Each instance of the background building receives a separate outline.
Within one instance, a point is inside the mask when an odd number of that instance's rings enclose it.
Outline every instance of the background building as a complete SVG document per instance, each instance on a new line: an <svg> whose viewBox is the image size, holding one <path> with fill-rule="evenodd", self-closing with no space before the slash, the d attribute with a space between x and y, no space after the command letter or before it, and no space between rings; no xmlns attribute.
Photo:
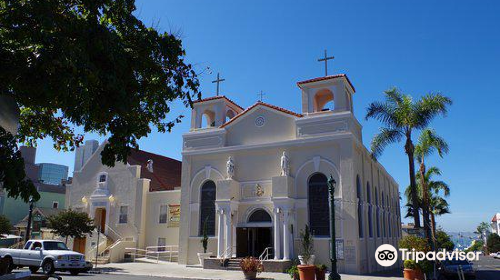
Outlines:
<svg viewBox="0 0 500 280"><path fill-rule="evenodd" d="M493 217L491 223L491 231L494 233L498 233L496 234L500 235L500 213L496 213Z"/></svg>
<svg viewBox="0 0 500 280"><path fill-rule="evenodd" d="M39 169L38 181L43 182L44 184L55 185L61 185L62 180L68 180L68 166L51 163L38 163Z"/></svg>

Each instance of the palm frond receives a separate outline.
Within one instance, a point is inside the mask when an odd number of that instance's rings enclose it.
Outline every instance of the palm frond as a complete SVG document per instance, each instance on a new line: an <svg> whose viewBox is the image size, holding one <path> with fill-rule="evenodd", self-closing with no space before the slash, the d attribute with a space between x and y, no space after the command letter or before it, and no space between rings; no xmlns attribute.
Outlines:
<svg viewBox="0 0 500 280"><path fill-rule="evenodd" d="M414 127L418 129L423 129L428 126L431 120L438 115L443 115L444 117L447 113L447 107L452 104L452 100L449 98L439 93L431 93L424 96L415 104L414 109L415 111L413 123Z"/></svg>
<svg viewBox="0 0 500 280"><path fill-rule="evenodd" d="M381 128L379 133L374 136L371 143L371 149L372 157L376 159L377 158L381 155L387 145L398 142L402 139L403 135L403 134L400 129Z"/></svg>
<svg viewBox="0 0 500 280"><path fill-rule="evenodd" d="M418 139L417 145L415 147L415 155L420 162L421 159L430 155L435 151L437 151L440 157L448 153L449 149L448 145L444 139L435 133L433 129L425 128L421 133Z"/></svg>

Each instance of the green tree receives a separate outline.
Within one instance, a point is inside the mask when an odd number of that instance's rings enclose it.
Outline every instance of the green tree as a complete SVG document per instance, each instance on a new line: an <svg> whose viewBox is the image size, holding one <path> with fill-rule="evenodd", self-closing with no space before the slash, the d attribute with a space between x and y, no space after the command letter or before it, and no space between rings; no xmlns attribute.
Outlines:
<svg viewBox="0 0 500 280"><path fill-rule="evenodd" d="M486 236L486 235L490 228L490 226L489 224L485 222L482 222L477 226L476 231L474 231L475 234L479 234L482 241Z"/></svg>
<svg viewBox="0 0 500 280"><path fill-rule="evenodd" d="M474 240L469 248L466 249L465 252L472 252L479 251L483 251L484 245L484 241L482 240Z"/></svg>
<svg viewBox="0 0 500 280"><path fill-rule="evenodd" d="M70 209L61 212L56 215L47 218L47 227L53 231L53 233L66 238L66 244L69 237L76 238L83 238L87 234L91 233L95 228L93 221L86 213L74 211Z"/></svg>
<svg viewBox="0 0 500 280"><path fill-rule="evenodd" d="M423 130L418 139L417 145L415 147L415 154L417 161L420 165L419 171L420 177L420 181L422 192L422 201L421 205L424 224L424 230L429 241L431 240L431 232L430 209L430 203L429 188L426 178L425 180L426 171L426 167L425 162L426 158L435 152L441 157L448 152L449 148L445 140L436 134L433 130L427 128Z"/></svg>
<svg viewBox="0 0 500 280"><path fill-rule="evenodd" d="M2 215L0 215L0 234L9 234L12 228L12 226L9 220L6 216Z"/></svg>
<svg viewBox="0 0 500 280"><path fill-rule="evenodd" d="M450 237L447 233L442 230L437 230L436 235L436 249L445 249L449 251L451 251L453 250L455 246Z"/></svg>
<svg viewBox="0 0 500 280"><path fill-rule="evenodd" d="M486 241L488 252L493 253L500 252L500 237L499 235L495 233L490 233L492 234L488 235L487 242Z"/></svg>
<svg viewBox="0 0 500 280"><path fill-rule="evenodd" d="M146 25L134 15L136 9L134 0L0 0L0 94L14 99L20 110L20 126L16 141L35 146L38 139L52 138L56 150L72 150L82 142L82 136L75 134L74 127L80 126L86 132L94 132L107 136L107 143L101 154L103 163L111 167L118 161L126 161L131 149L138 148L137 140L149 134L154 127L160 132L170 131L182 119L183 115L171 115L172 102L180 101L186 106L192 106L192 98L200 98L199 82L191 65L185 62L185 51L179 38L170 33L162 33ZM8 174L18 169L0 167L0 181L11 196L20 196L27 202L33 188L20 188L25 177L6 180ZM1 142L1 154L10 154L18 167L22 162L15 156L15 149Z"/></svg>
<svg viewBox="0 0 500 280"><path fill-rule="evenodd" d="M439 115L445 115L447 112L447 106L453 104L449 98L437 93L431 93L424 96L415 102L411 96L403 94L395 87L384 92L385 98L384 102L372 102L367 109L366 119L374 118L384 124L379 133L374 136L371 143L371 149L372 155L375 159L380 156L387 145L405 140L404 149L408 158L410 183L413 200L414 216L415 227L420 227L420 220L417 188L416 184L414 155L415 149L412 138L413 131L425 129L434 118Z"/></svg>
<svg viewBox="0 0 500 280"><path fill-rule="evenodd" d="M430 222L432 238L435 241L436 231L436 216L439 216L450 213L449 205L444 197L448 197L450 193L450 189L447 183L443 181L433 179L434 176L441 176L441 172L439 168L435 167L430 167L426 172L423 179L428 187L427 190L429 198ZM407 206L407 212L406 217L413 217L413 199L411 190L411 186L408 186L405 191L405 195L408 202ZM422 205L423 195L422 179L419 175L417 179L417 200L418 205Z"/></svg>

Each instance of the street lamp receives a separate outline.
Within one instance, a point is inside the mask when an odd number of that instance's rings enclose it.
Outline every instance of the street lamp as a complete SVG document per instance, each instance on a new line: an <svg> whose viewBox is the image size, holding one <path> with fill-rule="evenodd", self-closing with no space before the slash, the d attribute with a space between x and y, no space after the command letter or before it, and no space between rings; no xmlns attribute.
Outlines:
<svg viewBox="0 0 500 280"><path fill-rule="evenodd" d="M30 196L29 203L29 209L27 225L26 229L25 242L27 242L31 237L31 231L32 215L34 203L34 199L31 197Z"/></svg>
<svg viewBox="0 0 500 280"><path fill-rule="evenodd" d="M336 243L335 236L336 238L335 229L335 202L334 197L336 181L331 174L328 180L329 199L330 225L330 251L331 271L329 275L328 280L340 280L341 278L337 271Z"/></svg>

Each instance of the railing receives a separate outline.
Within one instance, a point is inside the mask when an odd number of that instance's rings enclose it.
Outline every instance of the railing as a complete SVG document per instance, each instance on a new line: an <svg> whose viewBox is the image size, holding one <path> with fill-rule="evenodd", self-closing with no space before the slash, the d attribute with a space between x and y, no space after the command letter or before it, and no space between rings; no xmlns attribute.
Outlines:
<svg viewBox="0 0 500 280"><path fill-rule="evenodd" d="M269 247L265 248L263 252L259 257L259 261L267 260L269 259L270 251L273 250L273 247Z"/></svg>
<svg viewBox="0 0 500 280"><path fill-rule="evenodd" d="M222 255L220 256L224 259L228 259L232 257L232 253L236 251L233 251L231 250L235 248L232 246L228 246L224 251Z"/></svg>
<svg viewBox="0 0 500 280"><path fill-rule="evenodd" d="M171 263L174 258L178 257L179 249L179 245L166 245L164 246L149 246L145 249L133 248L125 248L126 251L131 251L130 255L133 257L133 262L137 258L152 258L156 259L157 263L158 263L162 256L166 256L165 258Z"/></svg>

